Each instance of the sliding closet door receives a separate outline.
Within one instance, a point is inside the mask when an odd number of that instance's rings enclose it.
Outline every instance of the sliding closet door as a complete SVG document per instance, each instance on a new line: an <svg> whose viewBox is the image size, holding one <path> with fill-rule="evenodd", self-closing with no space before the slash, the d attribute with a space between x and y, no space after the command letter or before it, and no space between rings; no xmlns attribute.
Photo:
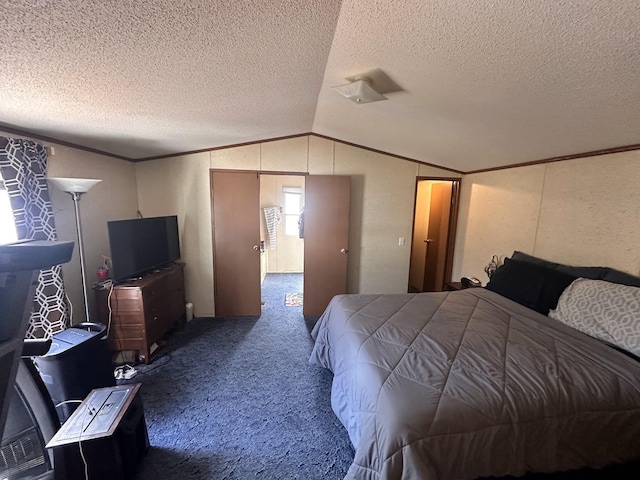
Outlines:
<svg viewBox="0 0 640 480"><path fill-rule="evenodd" d="M217 317L230 316L259 316L261 312L260 256L259 246L260 238L260 184L257 172L220 171L211 171L212 216L215 313Z"/></svg>
<svg viewBox="0 0 640 480"><path fill-rule="evenodd" d="M306 178L305 186L304 237L304 292L303 315L320 316L334 295L347 293L347 279L350 199L350 176L332 176L310 175Z"/></svg>

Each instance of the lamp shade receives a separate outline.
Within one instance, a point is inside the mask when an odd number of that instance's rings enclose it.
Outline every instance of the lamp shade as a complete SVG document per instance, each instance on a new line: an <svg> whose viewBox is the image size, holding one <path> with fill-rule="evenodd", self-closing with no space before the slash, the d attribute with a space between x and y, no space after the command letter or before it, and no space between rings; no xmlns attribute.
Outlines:
<svg viewBox="0 0 640 480"><path fill-rule="evenodd" d="M49 182L56 187L61 190L68 193L86 193L94 186L103 180L97 179L67 178L48 178Z"/></svg>
<svg viewBox="0 0 640 480"><path fill-rule="evenodd" d="M347 84L333 87L331 87L347 98L357 103L367 103L385 100L387 100L387 97L383 96L370 86L369 82L364 77Z"/></svg>

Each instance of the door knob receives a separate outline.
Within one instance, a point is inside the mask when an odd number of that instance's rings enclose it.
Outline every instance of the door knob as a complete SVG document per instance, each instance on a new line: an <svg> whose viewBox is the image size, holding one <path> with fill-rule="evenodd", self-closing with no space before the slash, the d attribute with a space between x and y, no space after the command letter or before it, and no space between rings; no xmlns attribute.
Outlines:
<svg viewBox="0 0 640 480"><path fill-rule="evenodd" d="M340 253L345 254L349 253L348 252L348 249L346 249L342 248L340 251Z"/></svg>
<svg viewBox="0 0 640 480"><path fill-rule="evenodd" d="M425 239L424 242L426 243L430 243L434 241L434 239Z"/></svg>
<svg viewBox="0 0 640 480"><path fill-rule="evenodd" d="M253 248L256 252L257 251L259 250L259 246L258 245L254 245Z"/></svg>

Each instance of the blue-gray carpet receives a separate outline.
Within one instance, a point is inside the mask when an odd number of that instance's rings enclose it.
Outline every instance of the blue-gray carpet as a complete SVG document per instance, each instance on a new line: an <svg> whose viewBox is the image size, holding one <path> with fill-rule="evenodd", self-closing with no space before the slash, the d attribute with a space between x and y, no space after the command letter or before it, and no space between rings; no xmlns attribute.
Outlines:
<svg viewBox="0 0 640 480"><path fill-rule="evenodd" d="M261 318L196 318L171 334L168 341L152 364L137 366L139 373L132 381L143 383L142 394L151 447L138 469L136 480L179 479L324 479L342 479L353 459L353 451L346 432L330 408L331 372L308 363L312 342L309 331L316 318L304 320L301 307L284 307L284 293L302 291L302 274L268 274L263 285L263 307Z"/></svg>

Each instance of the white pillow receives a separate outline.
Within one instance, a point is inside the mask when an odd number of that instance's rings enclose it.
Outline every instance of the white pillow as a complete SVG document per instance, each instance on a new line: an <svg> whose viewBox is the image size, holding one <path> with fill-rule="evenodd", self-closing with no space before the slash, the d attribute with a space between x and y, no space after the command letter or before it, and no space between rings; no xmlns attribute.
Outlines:
<svg viewBox="0 0 640 480"><path fill-rule="evenodd" d="M619 347L640 357L640 288L612 283L601 280L594 280L579 278L570 284L560 296L556 309L549 312L548 316L584 333Z"/></svg>

